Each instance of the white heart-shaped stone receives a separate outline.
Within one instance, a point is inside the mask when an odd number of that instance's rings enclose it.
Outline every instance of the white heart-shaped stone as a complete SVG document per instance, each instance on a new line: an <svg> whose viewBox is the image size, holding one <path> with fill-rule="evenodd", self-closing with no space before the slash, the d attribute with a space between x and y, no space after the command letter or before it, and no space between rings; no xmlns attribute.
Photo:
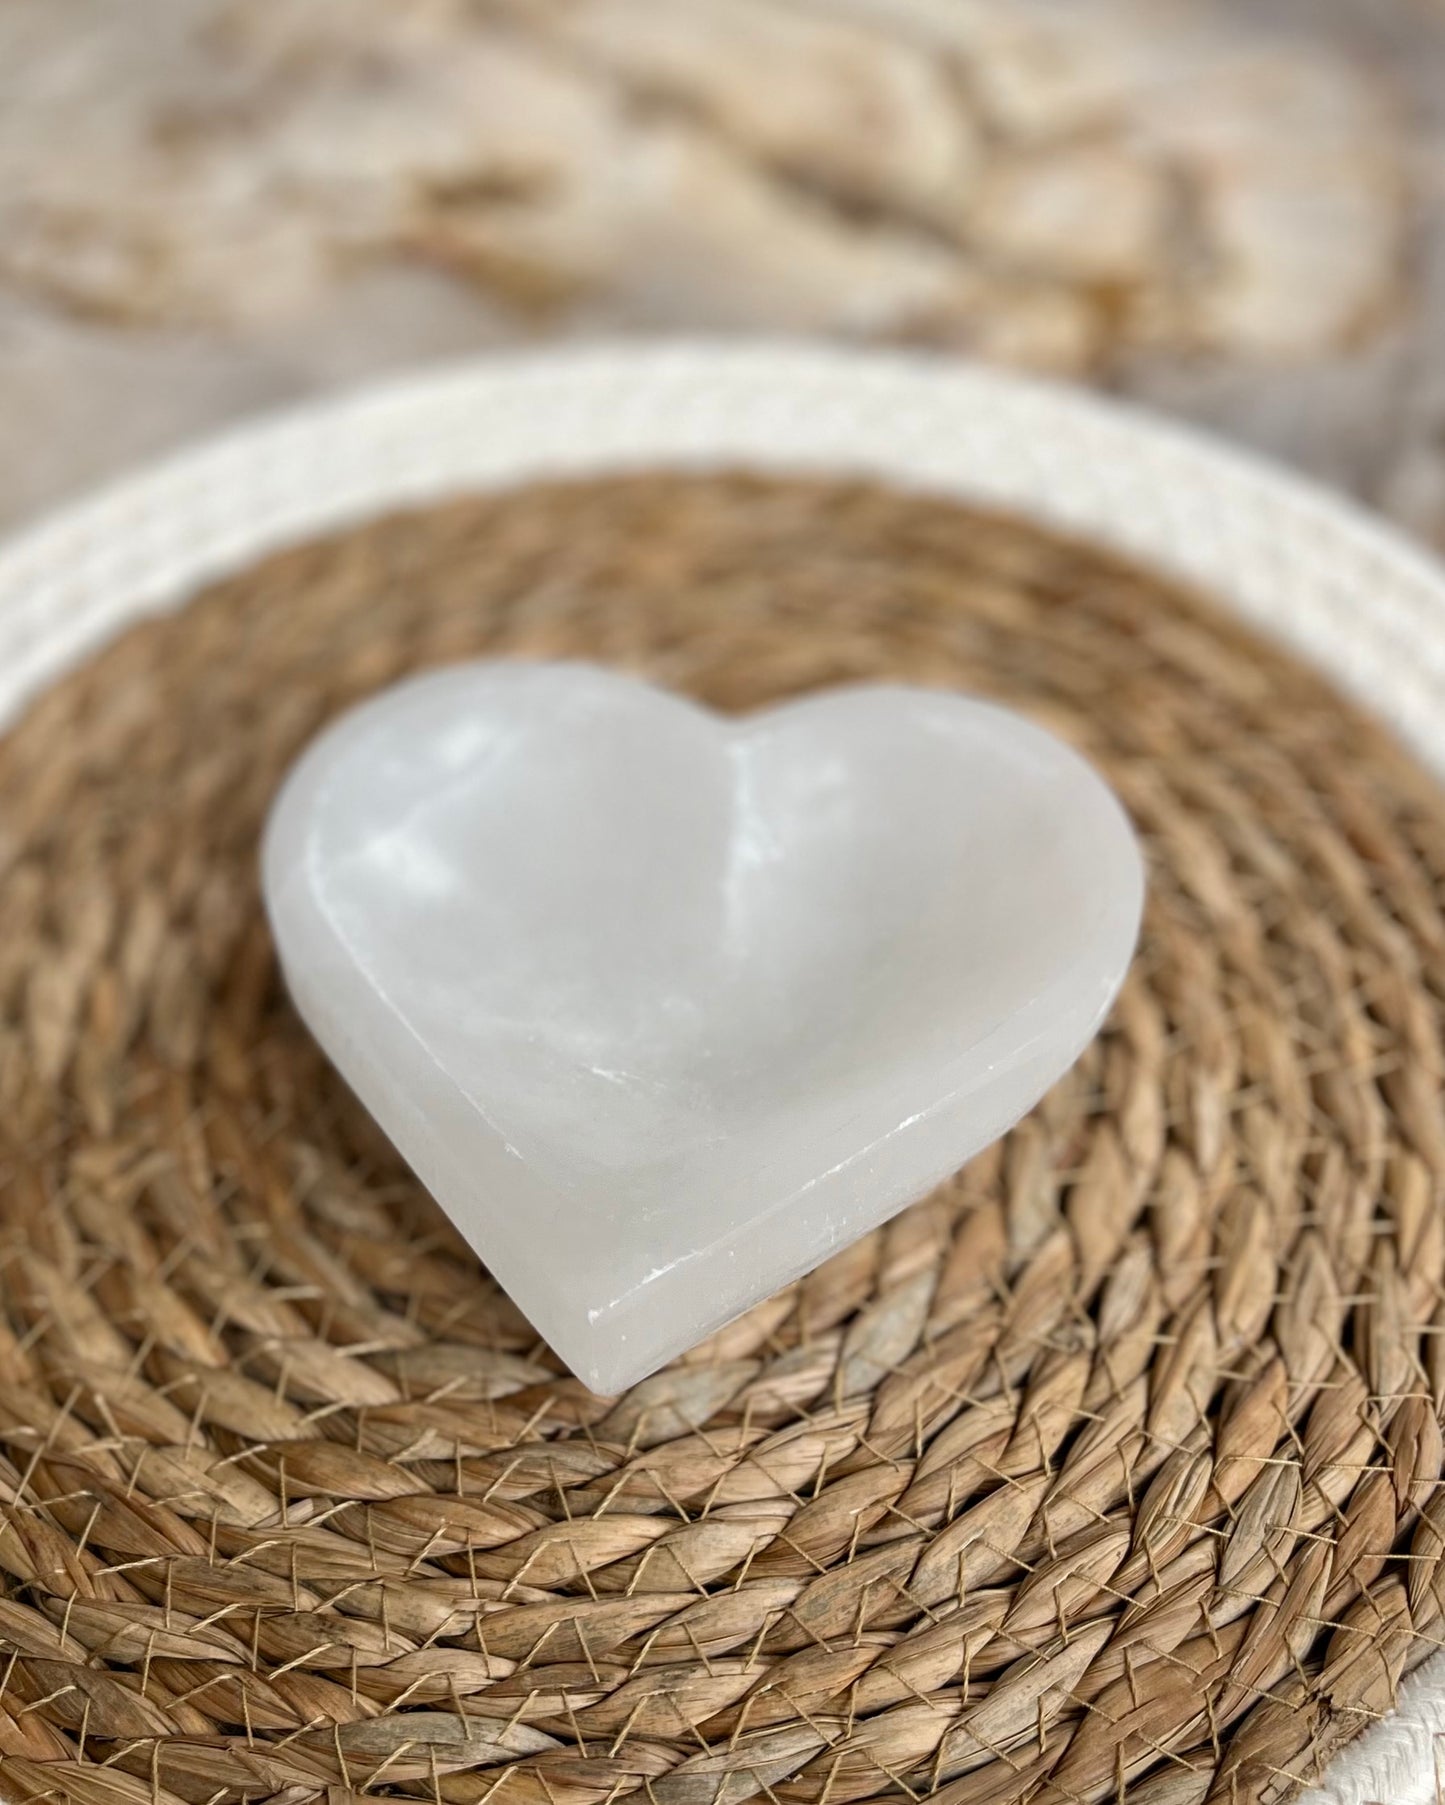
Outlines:
<svg viewBox="0 0 1445 1805"><path fill-rule="evenodd" d="M621 1390L928 1190L1013 1124L1080 1055L1117 993L1136 941L1144 880L1135 838L1111 790L1074 751L1010 711L953 694L900 687L850 687L730 720L632 678L581 665L499 662L456 666L400 684L349 713L306 750L274 806L264 849L265 893L286 977L301 1015L395 1145L543 1336L594 1390Z"/></svg>

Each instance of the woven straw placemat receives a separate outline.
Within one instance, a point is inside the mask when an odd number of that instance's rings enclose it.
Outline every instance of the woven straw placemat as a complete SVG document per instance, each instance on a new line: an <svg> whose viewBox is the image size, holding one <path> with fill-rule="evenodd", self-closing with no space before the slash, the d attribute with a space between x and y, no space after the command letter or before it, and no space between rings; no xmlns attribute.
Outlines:
<svg viewBox="0 0 1445 1805"><path fill-rule="evenodd" d="M392 1795L502 1805L735 1805L755 1795L790 1805L933 1796L961 1805L1281 1800L1392 1703L1399 1679L1445 1639L1445 1506L1438 1493L1445 1394L1442 1067L1445 799L1404 753L1304 667L1155 576L1022 525L856 483L644 474L448 504L276 556L120 640L48 692L0 745L0 1792L104 1805ZM1027 1122L950 1185L619 1400L597 1400L560 1370L334 1077L284 999L256 888L257 831L288 759L332 713L407 670L474 654L581 655L628 666L730 709L857 677L960 685L1018 705L1080 745L1116 784L1147 842L1152 885L1141 953L1105 1036Z"/></svg>

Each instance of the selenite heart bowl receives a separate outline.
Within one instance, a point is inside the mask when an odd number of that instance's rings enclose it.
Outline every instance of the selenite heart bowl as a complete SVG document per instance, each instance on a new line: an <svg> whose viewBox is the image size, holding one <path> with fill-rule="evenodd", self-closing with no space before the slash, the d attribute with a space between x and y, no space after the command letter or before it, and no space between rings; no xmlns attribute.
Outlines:
<svg viewBox="0 0 1445 1805"><path fill-rule="evenodd" d="M302 754L273 808L264 854L266 900L290 990L313 1032L408 1162L537 1329L595 1392L618 1393L937 1185L1014 1124L1076 1060L1113 1002L1135 947L1143 895L1141 859L1124 812L1100 777L1063 743L1014 712L942 690L854 684L730 719L639 680L595 666L500 660L446 666L388 688L340 719Z"/></svg>

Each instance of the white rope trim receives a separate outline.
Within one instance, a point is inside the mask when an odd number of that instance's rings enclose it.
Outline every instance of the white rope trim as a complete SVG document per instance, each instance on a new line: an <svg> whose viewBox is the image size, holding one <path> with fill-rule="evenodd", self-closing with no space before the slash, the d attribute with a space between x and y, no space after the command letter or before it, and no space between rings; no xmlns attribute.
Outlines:
<svg viewBox="0 0 1445 1805"><path fill-rule="evenodd" d="M48 518L0 548L0 720L131 620L180 604L200 586L279 548L373 515L467 491L511 486L538 478L642 467L726 467L861 475L1011 510L1086 535L1197 585L1305 656L1397 730L1436 771L1445 775L1445 574L1407 542L1348 503L1243 453L1089 396L925 355L856 352L795 343L675 343L562 350L463 364L250 425L171 459ZM1435 1737L1445 1735L1445 1657L1436 1657L1406 1686L1400 1710L1345 1750L1303 1805L1437 1805Z"/></svg>
<svg viewBox="0 0 1445 1805"><path fill-rule="evenodd" d="M1296 1805L1438 1805L1445 1796L1445 1655L1436 1654L1403 1684L1397 1712L1369 1729L1334 1758L1320 1786L1300 1795Z"/></svg>

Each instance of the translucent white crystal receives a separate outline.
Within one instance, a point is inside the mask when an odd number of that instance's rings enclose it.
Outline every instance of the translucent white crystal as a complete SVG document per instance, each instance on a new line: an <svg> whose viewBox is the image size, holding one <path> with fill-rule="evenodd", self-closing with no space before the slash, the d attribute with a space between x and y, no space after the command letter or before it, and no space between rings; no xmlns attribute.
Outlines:
<svg viewBox="0 0 1445 1805"><path fill-rule="evenodd" d="M849 687L731 720L636 680L587 666L514 662L462 665L409 681L370 700L327 731L301 758L273 810L263 859L266 895L288 983L305 1020L382 1128L541 1334L595 1390L621 1390L926 1191L1015 1122L1072 1063L1096 1031L1124 975L1138 931L1143 875L1134 836L1113 794L1080 756L1014 713L953 694L900 687Z"/></svg>

